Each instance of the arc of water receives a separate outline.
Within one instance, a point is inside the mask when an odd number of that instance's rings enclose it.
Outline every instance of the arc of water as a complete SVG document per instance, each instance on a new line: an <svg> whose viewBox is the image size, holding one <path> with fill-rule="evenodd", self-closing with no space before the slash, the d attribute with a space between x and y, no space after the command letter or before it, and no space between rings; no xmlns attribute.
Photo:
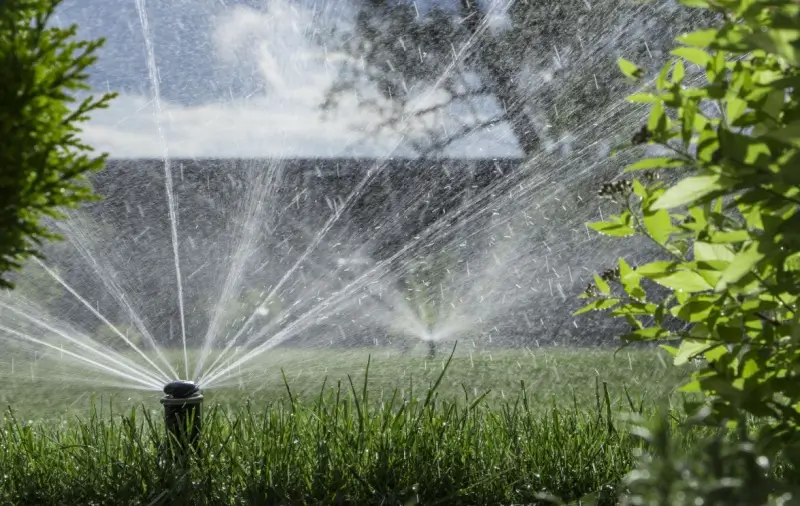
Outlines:
<svg viewBox="0 0 800 506"><path fill-rule="evenodd" d="M324 311L333 307L346 297L351 294L375 273L406 252L415 241L407 245L389 258L376 264L357 278L349 283L342 289L333 294L325 300L319 303L301 317L291 323L266 341L227 366L220 367L215 370L211 370L200 380L204 384L212 384L215 380L281 343L293 335L296 330ZM263 337L268 333L268 329L264 329L248 341L255 341Z"/></svg>
<svg viewBox="0 0 800 506"><path fill-rule="evenodd" d="M375 172L372 167L348 196L342 206L337 208L331 216L326 221L322 228L314 237L311 243L299 257L292 266L282 277L264 298L264 302L273 298L313 251L315 250L327 233L332 227L343 213L352 203L371 179ZM255 318L257 313L253 312L248 318L234 337L230 342L235 342L248 327ZM226 346L219 358L230 349Z"/></svg>
<svg viewBox="0 0 800 506"><path fill-rule="evenodd" d="M163 156L165 179L165 187L169 214L172 245L176 276L181 334L186 378L189 378L189 364L186 337L186 329L182 277L180 265L179 243L177 229L177 212L173 188L171 165L168 147L163 126L163 113L160 94L160 86L155 59L155 54L150 34L146 10L145 0L135 0L145 44L148 73L153 93L153 99L157 128Z"/></svg>
<svg viewBox="0 0 800 506"><path fill-rule="evenodd" d="M160 368L138 347L126 336L121 332L112 324L84 298L63 279L39 259L34 259L44 270L67 290L99 319L105 324L118 336L136 352L161 375L166 378L170 377Z"/></svg>
<svg viewBox="0 0 800 506"><path fill-rule="evenodd" d="M225 367L226 370L221 372L216 372L216 373L211 370L209 372L204 378L206 378L202 381L212 381L220 375L218 374L223 374L229 370L230 370L230 367L235 367L245 362L254 356L259 354L258 350L263 348L260 346L253 351L256 353L249 353L244 357L238 360L231 366ZM482 32L476 32L465 45L459 53L459 54L463 54L472 42L474 42L474 38ZM439 80L434 88L434 90L439 86L447 74L447 73L451 69L447 69ZM484 200L488 194L488 192L483 192L482 198L476 199L476 201L469 204L479 203ZM613 106L609 108L611 109L615 108L622 104L625 101L619 101L611 105ZM273 346L278 343L273 343L272 337L265 345L272 343L271 345L264 348L264 349L268 349L269 347ZM468 205L461 208L464 209L474 208L474 205ZM532 159L528 165L528 173L532 168ZM249 324L252 319L252 315L245 324L245 328ZM249 341L257 340L257 336L253 338L249 339ZM278 333L284 335L288 332L282 331ZM288 277L288 275L292 275L290 271L284 278ZM588 149L593 146L587 146L583 149ZM259 333L259 337L263 337L263 333ZM391 154L397 146L390 152ZM451 66L456 62L454 58L454 62ZM240 332L240 333L244 331L244 328ZM472 218L477 219L477 216ZM587 171L585 169L582 173ZM468 221L474 221L472 220L465 220ZM505 184L509 184L506 181ZM461 226L467 226L465 224ZM317 311L311 311L314 312L319 312ZM396 254L393 258L397 256ZM313 245L314 247L317 245ZM541 180L540 183L541 186ZM497 185L500 186L500 184Z"/></svg>
<svg viewBox="0 0 800 506"><path fill-rule="evenodd" d="M106 365L68 350L64 350L59 347L47 342L22 333L10 328L0 325L0 330L9 334L15 335L24 340L55 350L105 371L122 378L139 383L151 389L160 389L160 385L154 379L145 377L131 376L123 373L119 370Z"/></svg>
<svg viewBox="0 0 800 506"><path fill-rule="evenodd" d="M274 297L296 270L317 247L333 225L352 204L355 199L376 173L382 170L385 166L386 162L401 144L406 131L376 166L370 168L362 179L350 193L341 206L337 206L333 213L325 223L322 228L315 236L311 243L288 271L284 275L263 300L267 300ZM449 74L453 71L457 62L475 42L488 28L487 20L483 19L480 29L473 33L445 69L426 95L429 96L436 92ZM230 342L236 342L252 322L256 315L255 311L245 322ZM231 346L227 346L212 365L212 366L220 361L229 350Z"/></svg>
<svg viewBox="0 0 800 506"><path fill-rule="evenodd" d="M226 345L222 351L211 364L206 371L206 375L213 370L221 362L225 359L229 361L234 359L238 353L238 348L231 357L229 351L235 346L242 346L246 348L254 341L253 336L241 342L239 340L243 333L250 328L250 323L254 320L251 318L242 326L234 337L228 341ZM257 336L269 334L272 330L278 327L289 319L290 313L282 313L279 318L269 321L260 331ZM294 310L298 304L302 304L302 301L298 301L291 305Z"/></svg>
<svg viewBox="0 0 800 506"><path fill-rule="evenodd" d="M317 316L325 310L331 308L332 304L342 299L344 295L352 293L353 289L347 290L356 282L352 282L346 288L346 294L342 293L338 293L328 299L333 299L333 303L328 304L324 303L319 303L301 317L288 325L276 333L266 341L256 347L238 359L225 366L221 366L216 369L211 371L200 380L202 384L211 386L219 378L240 367L260 355L290 338L300 329L305 325L309 325L313 317ZM259 339L265 336L268 332L265 328L255 336L253 340Z"/></svg>
<svg viewBox="0 0 800 506"><path fill-rule="evenodd" d="M66 224L60 224L59 227L69 231L68 237L77 237L76 241L71 241L73 245L81 255L93 268L109 292L121 306L125 309L134 325L155 350L158 357L175 378L178 374L166 358L157 344L155 340L138 315L133 309L124 292L114 278L108 267L100 263L84 243L86 237L79 227L72 227ZM69 213L70 219L75 219L77 218Z"/></svg>
<svg viewBox="0 0 800 506"><path fill-rule="evenodd" d="M43 319L35 317L19 309L0 301L0 306L22 317L35 325L47 330L82 349L91 353L101 358L107 359L116 365L148 379L156 384L160 381L158 378L150 372L141 368L112 350L108 350L108 353L103 353L95 347L88 344L72 336L66 331L55 327L46 323ZM75 332L86 341L92 342L92 339L85 335ZM166 376L161 379L163 382Z"/></svg>
<svg viewBox="0 0 800 506"><path fill-rule="evenodd" d="M211 364L208 368L206 372L213 370L223 359L228 360L233 360L229 355L230 350L235 346L247 346L253 342L253 337L247 339L242 343L240 340L244 333L250 328L256 317L255 311L242 325L235 334L226 344L221 352ZM283 315L280 319L272 321L261 331L268 332L285 321L288 315ZM296 306L297 302L291 306Z"/></svg>
<svg viewBox="0 0 800 506"><path fill-rule="evenodd" d="M210 386L218 379L236 369L272 348L280 344L291 337L305 324L324 310L333 306L352 293L375 273L409 251L423 239L419 236L389 258L380 262L353 281L340 291L334 294L324 302L320 303L307 313L284 328L266 341L235 361L227 365L208 372L200 381L204 384ZM261 331L249 341L254 341L266 335L268 331ZM578 242L583 243L591 242L591 239L585 239ZM424 236L429 236L430 232Z"/></svg>
<svg viewBox="0 0 800 506"><path fill-rule="evenodd" d="M261 218L268 191L275 185L266 183L273 178L275 170L271 167L266 174L262 174L252 186L256 190L248 193L248 205L245 214L245 222L242 228L242 238L234 251L234 257L217 304L217 308L213 315L205 337L202 351L196 365L193 377L197 378L210 352L210 345L218 332L223 310L232 296L242 277L245 263L247 259L247 252L252 246L255 240L255 234L249 232Z"/></svg>
<svg viewBox="0 0 800 506"><path fill-rule="evenodd" d="M329 306L329 304L319 304L318 306L289 326L279 332L267 341L236 361L221 370L215 371L211 368L201 381L205 383L213 382L221 375L223 375L247 362L291 336L291 332L299 325L299 321L306 320L323 309ZM380 263L359 278L359 280L365 278L370 275L377 269L407 252L413 246L423 241L445 225L437 221L422 234L390 258ZM486 197L497 189L492 186L466 204L461 210L473 209L476 204L480 204ZM256 341L267 334L263 331L250 338L248 342ZM328 298L337 300L344 296L340 293ZM464 221L469 222L476 218L471 214L469 219ZM353 292L346 287L344 293ZM590 239L580 241L580 243L589 242ZM461 227L450 227L450 231ZM467 223L458 223L463 227ZM504 217L503 223L508 219ZM592 168L588 167L584 172ZM350 284L356 284L357 280ZM483 211L488 212L488 208Z"/></svg>

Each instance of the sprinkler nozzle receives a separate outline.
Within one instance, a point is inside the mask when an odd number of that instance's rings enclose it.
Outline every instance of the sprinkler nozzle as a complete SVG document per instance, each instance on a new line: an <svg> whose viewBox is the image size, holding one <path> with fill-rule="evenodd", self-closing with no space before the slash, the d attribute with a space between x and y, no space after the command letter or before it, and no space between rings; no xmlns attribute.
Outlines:
<svg viewBox="0 0 800 506"><path fill-rule="evenodd" d="M185 380L175 380L165 385L163 389L164 393L172 398L181 399L189 398L200 390L198 385L194 382Z"/></svg>
<svg viewBox="0 0 800 506"><path fill-rule="evenodd" d="M201 408L203 397L197 384L191 381L181 380L175 380L164 386L163 390L166 395L160 401L164 408L166 430L169 438L176 443L178 451L185 452L190 446L196 449L202 425L201 414Z"/></svg>

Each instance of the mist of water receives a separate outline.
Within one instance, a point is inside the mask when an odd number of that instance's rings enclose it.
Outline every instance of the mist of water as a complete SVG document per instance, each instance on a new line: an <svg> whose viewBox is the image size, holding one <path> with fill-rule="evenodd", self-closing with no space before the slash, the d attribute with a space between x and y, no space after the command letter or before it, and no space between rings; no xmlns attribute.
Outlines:
<svg viewBox="0 0 800 506"><path fill-rule="evenodd" d="M642 110L627 105L622 96L596 109L597 122L573 125L566 140L516 163L507 175L464 189L450 208L437 201L439 193L469 176L466 172L456 173L435 189L432 173L440 162L426 160L407 186L395 189L400 204L390 213L379 213L370 199L407 139L421 135L413 121L401 125L389 146L344 187L329 192L316 186L334 179L291 174L292 160L216 162L203 184L200 169L185 179L183 164L171 158L156 50L145 0L134 0L144 43L148 80L160 149L166 208L157 205L144 171L114 172L122 187L142 185L136 196L115 193L107 202L68 213L65 221L53 225L68 241L50 247L46 261L33 261L22 274L21 290L0 298L0 346L29 346L58 354L101 374L108 384L154 389L177 377L199 381L205 389L240 381L258 381L257 360L281 345L313 346L344 345L354 334L369 333L362 347L384 335L396 336L408 343L467 340L485 347L514 345L541 339L558 326L580 335L582 325L571 317L570 302L589 280L589 273L609 266L620 252L588 231L584 223L599 218L603 210L591 194L583 192L598 175L613 173L617 162L607 156L609 147L642 118ZM420 95L421 104L435 96L493 28L488 15L474 34L452 52L452 60ZM441 216L421 226L414 225L427 208L441 207ZM555 49L554 73L576 55ZM173 337L171 306L177 311L178 339ZM116 227L129 227L137 215L142 225L123 233ZM57 299L61 314L51 312L48 299ZM174 292L161 280L174 278ZM401 244L385 246L398 236Z"/></svg>

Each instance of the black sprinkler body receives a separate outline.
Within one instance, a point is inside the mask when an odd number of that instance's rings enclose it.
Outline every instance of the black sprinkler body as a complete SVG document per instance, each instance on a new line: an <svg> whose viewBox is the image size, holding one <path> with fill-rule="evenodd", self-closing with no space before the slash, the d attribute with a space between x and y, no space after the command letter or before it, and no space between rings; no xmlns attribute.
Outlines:
<svg viewBox="0 0 800 506"><path fill-rule="evenodd" d="M199 386L195 383L191 381L175 380L164 386L163 390L166 395L174 398L181 399L189 398L190 396L199 391Z"/></svg>
<svg viewBox="0 0 800 506"><path fill-rule="evenodd" d="M163 391L167 395L159 400L164 407L165 423L170 446L179 452L185 453L190 446L196 450L202 426L201 408L203 396L198 385L192 381L176 380L165 385Z"/></svg>

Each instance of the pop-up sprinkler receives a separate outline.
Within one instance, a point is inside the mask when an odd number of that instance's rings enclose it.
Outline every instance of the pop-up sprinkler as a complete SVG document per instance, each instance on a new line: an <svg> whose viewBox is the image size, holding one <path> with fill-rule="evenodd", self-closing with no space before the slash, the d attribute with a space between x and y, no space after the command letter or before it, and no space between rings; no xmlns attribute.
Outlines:
<svg viewBox="0 0 800 506"><path fill-rule="evenodd" d="M179 450L183 451L187 450L189 445L196 449L196 445L199 439L202 424L201 411L203 396L198 385L192 381L180 380L175 380L164 386L163 391L167 395L159 400L164 407L166 428L168 437L176 444Z"/></svg>

